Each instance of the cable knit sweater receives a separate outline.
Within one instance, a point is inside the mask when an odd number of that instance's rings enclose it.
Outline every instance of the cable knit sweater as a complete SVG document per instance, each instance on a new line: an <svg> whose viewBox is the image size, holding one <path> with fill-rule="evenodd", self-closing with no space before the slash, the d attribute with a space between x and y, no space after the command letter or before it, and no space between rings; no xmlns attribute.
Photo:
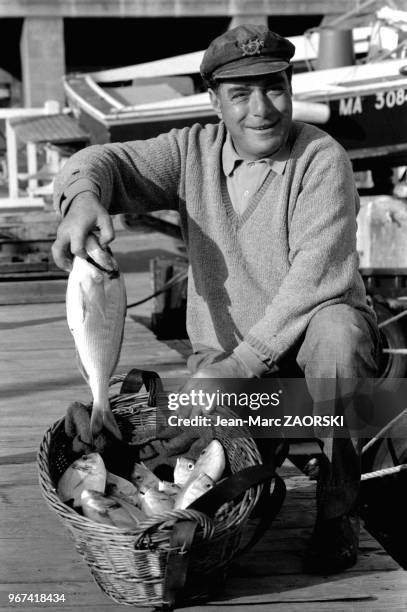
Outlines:
<svg viewBox="0 0 407 612"><path fill-rule="evenodd" d="M228 353L249 348L267 361L277 361L299 340L314 313L325 306L338 303L349 304L373 316L367 304L363 282L359 274L356 247L356 219L358 200L351 165L345 152L338 143L317 127L294 121L290 137L291 155L282 175L272 171L241 217L237 215L230 201L221 162L221 154L226 132L224 124L191 127L172 131L151 140L91 146L73 155L55 181L55 206L64 213L75 194L87 190L94 191L112 214L127 212L146 212L168 208L179 210L190 263L188 289L187 328L194 350L216 349Z"/></svg>

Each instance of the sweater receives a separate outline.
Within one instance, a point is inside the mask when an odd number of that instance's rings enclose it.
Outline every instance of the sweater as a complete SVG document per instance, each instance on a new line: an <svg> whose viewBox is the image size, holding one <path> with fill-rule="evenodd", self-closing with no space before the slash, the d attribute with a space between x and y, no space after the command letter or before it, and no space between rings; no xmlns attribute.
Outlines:
<svg viewBox="0 0 407 612"><path fill-rule="evenodd" d="M175 209L180 211L181 226L189 257L187 308L187 329L194 351L222 350L225 354L253 351L269 363L278 361L298 342L315 312L328 305L346 303L362 311L373 320L374 316L367 304L363 281L359 273L356 246L356 218L359 202L350 162L343 148L321 129L299 122L293 122L290 139L291 154L282 174L271 172L242 215L236 213L230 201L221 162L222 148L227 134L223 122L204 126L198 124L179 130L175 129L150 140L91 146L75 154L65 165L55 181L55 206L64 214L74 196L85 190L94 191L111 214L151 212L162 209Z"/></svg>

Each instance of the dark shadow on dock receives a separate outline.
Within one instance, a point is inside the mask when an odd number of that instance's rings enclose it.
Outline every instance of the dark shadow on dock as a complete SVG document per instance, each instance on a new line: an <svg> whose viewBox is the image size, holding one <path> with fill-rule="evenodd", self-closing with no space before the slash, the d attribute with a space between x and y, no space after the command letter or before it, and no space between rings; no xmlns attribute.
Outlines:
<svg viewBox="0 0 407 612"><path fill-rule="evenodd" d="M38 325L42 325L61 321L66 320L66 316L51 317L38 319L32 319L21 321L10 321L4 323L0 322L0 330L7 330L18 329L24 327L30 327Z"/></svg>
<svg viewBox="0 0 407 612"><path fill-rule="evenodd" d="M177 255L174 251L166 250L158 248L153 249L120 251L115 251L114 254L119 264L121 271L125 273L132 272L149 272L150 268L150 260L157 257L173 257Z"/></svg>

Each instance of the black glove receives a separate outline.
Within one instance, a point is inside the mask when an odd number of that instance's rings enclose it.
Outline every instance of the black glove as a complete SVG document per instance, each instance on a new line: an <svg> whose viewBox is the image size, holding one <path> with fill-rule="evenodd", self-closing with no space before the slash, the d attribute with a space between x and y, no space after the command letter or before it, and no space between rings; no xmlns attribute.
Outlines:
<svg viewBox="0 0 407 612"><path fill-rule="evenodd" d="M100 433L97 437L92 439L90 427L90 416L91 408L79 402L73 402L67 409L64 426L66 435L72 440L72 449L73 453L81 455L93 452L97 452L102 456L105 466L108 471L128 479L134 467L134 463L140 460L138 447L127 444L118 439L106 430Z"/></svg>
<svg viewBox="0 0 407 612"><path fill-rule="evenodd" d="M66 435L72 439L72 450L76 453L86 454L93 451L103 453L108 443L106 432L102 432L93 440L90 427L90 408L79 402L73 402L67 409L64 426Z"/></svg>

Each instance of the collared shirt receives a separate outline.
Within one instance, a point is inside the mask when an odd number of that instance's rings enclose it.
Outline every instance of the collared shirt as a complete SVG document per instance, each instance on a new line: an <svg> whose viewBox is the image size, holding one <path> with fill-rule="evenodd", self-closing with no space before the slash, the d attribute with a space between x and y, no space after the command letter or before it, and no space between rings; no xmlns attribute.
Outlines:
<svg viewBox="0 0 407 612"><path fill-rule="evenodd" d="M227 188L231 202L237 214L242 215L253 197L262 186L270 171L280 174L284 172L289 155L289 148L288 144L281 148L276 154L269 157L254 161L244 160L236 151L229 133L228 132L222 151L222 164L224 173L226 177Z"/></svg>

